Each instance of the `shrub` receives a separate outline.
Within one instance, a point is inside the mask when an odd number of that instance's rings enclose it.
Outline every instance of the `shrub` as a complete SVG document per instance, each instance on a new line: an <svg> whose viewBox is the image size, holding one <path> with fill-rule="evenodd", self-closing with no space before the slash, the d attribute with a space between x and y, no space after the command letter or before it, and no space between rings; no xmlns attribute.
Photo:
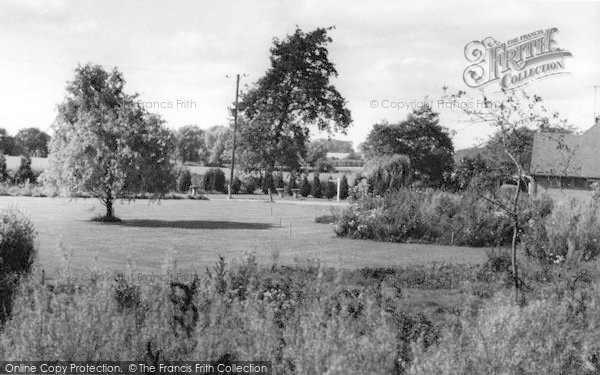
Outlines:
<svg viewBox="0 0 600 375"><path fill-rule="evenodd" d="M315 174L313 178L313 182L311 192L312 197L315 198L320 198L322 197L322 193L320 181L320 178L318 174Z"/></svg>
<svg viewBox="0 0 600 375"><path fill-rule="evenodd" d="M27 181L33 184L35 184L37 180L35 175L31 168L31 158L28 156L22 156L21 159L19 169L15 172L14 181L16 183L23 183Z"/></svg>
<svg viewBox="0 0 600 375"><path fill-rule="evenodd" d="M0 182L4 182L8 180L9 178L7 166L6 161L5 155L0 153Z"/></svg>
<svg viewBox="0 0 600 375"><path fill-rule="evenodd" d="M242 183L242 191L246 194L253 194L257 188L258 185L255 177L249 175L244 177Z"/></svg>
<svg viewBox="0 0 600 375"><path fill-rule="evenodd" d="M384 156L373 158L366 163L364 168L368 183L373 194L379 195L399 189L407 184L409 178L410 168L410 158L405 155L394 155L390 156Z"/></svg>
<svg viewBox="0 0 600 375"><path fill-rule="evenodd" d="M304 174L303 177L301 185L301 195L304 197L306 197L310 195L312 190L312 187L310 183L306 174Z"/></svg>
<svg viewBox="0 0 600 375"><path fill-rule="evenodd" d="M329 199L336 197L337 193L337 184L330 177L325 184L324 192L324 196Z"/></svg>
<svg viewBox="0 0 600 375"><path fill-rule="evenodd" d="M533 208L529 216L527 229L523 237L523 247L528 255L551 262L590 260L596 258L600 253L600 203L596 200L590 202L579 202L574 200L559 205L553 210L547 198Z"/></svg>
<svg viewBox="0 0 600 375"><path fill-rule="evenodd" d="M349 188L348 181L346 175L344 175L341 177L340 184L340 199L343 200L347 199L349 196Z"/></svg>
<svg viewBox="0 0 600 375"><path fill-rule="evenodd" d="M6 321L11 311L13 295L17 287L20 276L30 272L36 253L34 245L35 233L32 223L19 211L14 209L6 209L0 209L0 322Z"/></svg>
<svg viewBox="0 0 600 375"><path fill-rule="evenodd" d="M224 172L219 168L210 168L205 174L203 180L203 185L205 191L221 192L222 193L226 192L226 178Z"/></svg>
<svg viewBox="0 0 600 375"><path fill-rule="evenodd" d="M240 191L242 187L242 182L236 175L236 178L235 176L231 185L232 194L238 194Z"/></svg>
<svg viewBox="0 0 600 375"><path fill-rule="evenodd" d="M192 186L192 176L189 170L185 168L180 174L178 178L177 185L177 190L180 192L188 192L190 189L191 184Z"/></svg>

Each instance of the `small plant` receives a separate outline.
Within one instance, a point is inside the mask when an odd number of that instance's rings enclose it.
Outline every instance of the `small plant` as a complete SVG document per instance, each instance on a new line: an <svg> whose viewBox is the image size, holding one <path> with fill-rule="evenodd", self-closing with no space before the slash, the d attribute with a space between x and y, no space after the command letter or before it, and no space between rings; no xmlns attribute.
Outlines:
<svg viewBox="0 0 600 375"><path fill-rule="evenodd" d="M346 175L342 175L340 182L340 199L343 200L347 199L349 196L349 188L348 181Z"/></svg>
<svg viewBox="0 0 600 375"><path fill-rule="evenodd" d="M258 184L255 177L249 175L244 177L242 183L242 191L246 194L254 194L258 186Z"/></svg>

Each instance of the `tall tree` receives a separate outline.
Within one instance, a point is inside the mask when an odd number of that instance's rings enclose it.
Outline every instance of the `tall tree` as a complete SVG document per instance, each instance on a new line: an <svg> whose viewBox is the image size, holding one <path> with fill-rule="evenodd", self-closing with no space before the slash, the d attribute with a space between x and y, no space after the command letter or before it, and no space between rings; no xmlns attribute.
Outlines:
<svg viewBox="0 0 600 375"><path fill-rule="evenodd" d="M45 157L48 155L48 144L50 140L50 136L46 132L34 127L30 127L18 131L15 137L15 141L26 154L30 156Z"/></svg>
<svg viewBox="0 0 600 375"><path fill-rule="evenodd" d="M333 40L327 35L330 28L322 28L306 33L299 29L282 40L276 39L270 51L271 66L264 75L250 90L243 94L239 107L244 123L240 128L240 153L244 155L245 165L265 170L268 175L274 170L277 164L295 168L306 154L306 145L309 135L309 127L314 126L321 131L333 132L338 131L344 132L351 122L351 116L345 100L329 80L338 74L333 64L329 61L327 45Z"/></svg>
<svg viewBox="0 0 600 375"><path fill-rule="evenodd" d="M14 137L10 136L5 128L0 128L0 153L4 153L10 155L17 155L21 152L16 142Z"/></svg>
<svg viewBox="0 0 600 375"><path fill-rule="evenodd" d="M206 161L208 154L205 143L205 134L202 129L195 125L187 125L178 129L176 133L176 152L178 159L184 162L190 161L195 162Z"/></svg>
<svg viewBox="0 0 600 375"><path fill-rule="evenodd" d="M169 190L174 180L171 158L174 150L173 134L165 127L162 119L147 112L136 100L136 96L124 93L125 81L122 74L116 68L109 73L100 66L90 64L75 68L75 77L67 86L65 99L58 107L58 115L53 125L55 135L51 140L48 166L44 173L45 180L60 187L63 193L72 194L81 191L90 193L99 199L106 208L106 220L113 220L113 200L120 198L129 198L138 193L153 193L158 197Z"/></svg>
<svg viewBox="0 0 600 375"><path fill-rule="evenodd" d="M419 180L430 186L440 186L448 174L452 172L454 162L453 157L454 151L452 141L446 129L439 125L438 114L434 112L428 104L414 110L409 115L407 119L397 124L390 124L386 122L374 125L366 140L361 146L366 157L370 159L378 156L400 154L409 156L411 167L414 172L414 179Z"/></svg>
<svg viewBox="0 0 600 375"><path fill-rule="evenodd" d="M205 145L207 152L208 162L212 164L221 165L230 160L231 153L233 132L230 128L223 126L214 126L205 131Z"/></svg>

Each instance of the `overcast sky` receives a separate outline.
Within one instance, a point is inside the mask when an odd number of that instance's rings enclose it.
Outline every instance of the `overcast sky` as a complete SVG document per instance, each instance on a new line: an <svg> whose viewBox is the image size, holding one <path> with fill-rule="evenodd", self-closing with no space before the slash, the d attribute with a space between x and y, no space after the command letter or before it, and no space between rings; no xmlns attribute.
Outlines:
<svg viewBox="0 0 600 375"><path fill-rule="evenodd" d="M339 136L357 144L363 141L373 124L385 119L392 122L404 119L409 111L370 106L372 101L418 102L426 96L438 98L444 85L452 92L461 89L476 94L462 80L463 71L469 65L464 56L465 45L471 41L491 37L504 41L541 29L558 27L556 40L559 46L572 52L573 57L566 60L566 68L571 73L530 83L525 90L543 96L551 109L559 111L574 125L584 130L593 124L594 84L600 84L600 2L528 1L419 2L297 1L107 1L15 0L0 2L0 125L14 134L19 128L33 126L48 130L56 114L56 106L64 96L66 84L78 63L96 62L108 69L117 66L126 76L128 92L139 92L143 101L172 103L173 108L156 109L173 129L191 123L204 127L228 123L227 108L234 98L235 80L225 76L245 72L242 83L250 83L258 79L268 67L271 39L292 33L297 25L307 32L317 27L336 26L331 32L330 58L336 65L339 76L334 82L347 101L355 123L346 136ZM489 133L479 125L469 125L445 108L433 108L441 112L441 124L455 131L454 140L457 149L472 145ZM177 107L177 101L190 102L190 108ZM499 85L493 85L485 90L496 91Z"/></svg>

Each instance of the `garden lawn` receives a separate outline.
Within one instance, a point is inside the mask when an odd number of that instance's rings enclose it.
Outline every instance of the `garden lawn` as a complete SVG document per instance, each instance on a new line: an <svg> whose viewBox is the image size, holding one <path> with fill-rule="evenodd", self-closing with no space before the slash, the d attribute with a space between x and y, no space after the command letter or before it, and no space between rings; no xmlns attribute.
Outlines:
<svg viewBox="0 0 600 375"><path fill-rule="evenodd" d="M323 203L319 205L297 202L293 204L284 202L272 203L248 200L227 200L222 196L209 200L165 200L158 202L143 200L116 203L115 212L124 222L115 224L91 222L90 218L104 213L104 209L97 199L77 199L18 197L2 196L0 206L13 206L21 209L31 218L38 233L36 244L39 251L39 263L51 279L61 267L61 249L71 252L71 272L81 278L88 277L90 270L110 272L126 271L128 262L139 272L160 273L169 249L174 249L178 269L184 272L196 271L214 265L220 255L228 261L240 258L246 252L254 253L260 262L271 262L274 253L279 255L279 263L286 264L317 258L326 265L351 269L366 266L375 267L425 263L434 261L456 263L482 263L486 260L485 249L417 244L401 244L336 238L330 225L314 223L314 218L330 212L331 208Z"/></svg>

